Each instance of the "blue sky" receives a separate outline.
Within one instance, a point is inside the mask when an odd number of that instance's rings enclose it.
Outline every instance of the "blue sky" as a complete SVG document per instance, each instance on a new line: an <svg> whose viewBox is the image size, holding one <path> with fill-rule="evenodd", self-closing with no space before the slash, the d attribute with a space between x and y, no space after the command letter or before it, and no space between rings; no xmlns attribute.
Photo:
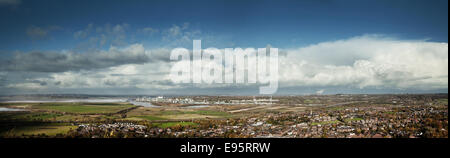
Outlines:
<svg viewBox="0 0 450 158"><path fill-rule="evenodd" d="M213 40L222 40L220 45L211 45L215 47L263 47L268 44L274 45L278 47L296 47L326 41L352 37L364 34L383 34L405 39L427 39L431 41L448 42L448 0L442 0L427 1L421 0L379 0L375 1L363 0L317 0L295 1L258 1L254 0L240 1L227 1L223 0L209 1L191 1L169 0L160 1L134 0L125 2L118 0L79 0L75 1L63 0L43 0L37 1L23 0L18 4L13 6L9 5L1 5L0 16L0 34L0 50L4 51L21 50L57 50L74 48L74 43L81 42L73 38L73 33L78 30L85 29L88 24L102 25L107 24L128 24L130 33L142 27L150 27L158 29L168 28L174 25L190 24L191 28L200 30L204 33L213 36L221 37ZM42 28L57 27L58 29L51 30L46 38L38 40L29 37L25 31L32 26ZM158 43L158 37L150 36L144 36L134 39L127 39L128 43L148 41L148 43Z"/></svg>
<svg viewBox="0 0 450 158"><path fill-rule="evenodd" d="M177 47L192 48L192 40L201 39L203 48L213 47L220 48L263 48L269 45L280 49L279 94L344 93L423 93L448 92L448 0L264 0L128 0L0 0L0 94L47 93L132 94L233 94L254 95L259 85L177 85L168 80L169 69L174 64L169 60L170 50Z"/></svg>

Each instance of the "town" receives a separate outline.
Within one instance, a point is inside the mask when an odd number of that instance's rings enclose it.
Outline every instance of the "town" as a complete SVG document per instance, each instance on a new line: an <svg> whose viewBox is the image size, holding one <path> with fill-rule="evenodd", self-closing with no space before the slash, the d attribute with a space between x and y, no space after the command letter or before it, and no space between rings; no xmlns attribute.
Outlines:
<svg viewBox="0 0 450 158"><path fill-rule="evenodd" d="M112 111L102 110L77 112L68 110L73 108L61 108L68 105L54 105L22 103L1 103L8 108L20 108L25 111L12 111L0 113L6 116L1 119L3 132L1 137L34 137L105 138L245 138L448 138L448 94L432 94L376 95L360 95L338 94L335 95L279 96L137 96L128 97L128 101L135 104L119 103L113 105L99 104L79 105L92 107L97 106L103 108L110 106L115 108L119 106L124 108ZM35 123L43 128L34 132L26 131L14 124ZM60 125L66 127L63 132L48 132L50 128L59 129ZM44 128L42 124L47 124Z"/></svg>

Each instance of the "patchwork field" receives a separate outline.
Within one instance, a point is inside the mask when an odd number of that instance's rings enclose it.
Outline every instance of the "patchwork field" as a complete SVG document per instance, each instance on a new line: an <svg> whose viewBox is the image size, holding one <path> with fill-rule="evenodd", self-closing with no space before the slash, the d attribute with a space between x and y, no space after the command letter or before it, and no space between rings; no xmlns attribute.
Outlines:
<svg viewBox="0 0 450 158"><path fill-rule="evenodd" d="M78 128L77 127L77 126L66 124L51 123L51 124L36 125L20 126L13 127L13 128L6 131L1 132L0 135L5 137L30 136L55 136L59 134L64 134L68 132L69 130Z"/></svg>
<svg viewBox="0 0 450 158"><path fill-rule="evenodd" d="M329 96L285 97L276 98L285 103L269 104L216 104L197 106L155 106L149 107L133 105L129 103L0 103L0 107L4 110L0 111L0 137L60 137L69 138L86 137L93 138L166 137L303 137L311 138L322 137L364 137L370 138L381 133L383 137L448 137L448 95L403 95L395 96L385 95L349 96L331 95ZM216 96L208 99L218 99Z"/></svg>
<svg viewBox="0 0 450 158"><path fill-rule="evenodd" d="M150 108L137 106L125 103L0 103L0 106L10 108L19 108L26 111L14 112L0 112L0 137L23 136L35 136L39 135L54 136L58 134L63 134L72 129L76 129L78 123L96 123L121 122L149 122L154 127L163 128L189 126L196 126L197 124L191 121L202 119L224 119L233 117L237 115L227 112L222 108L215 107L197 108L172 107Z"/></svg>
<svg viewBox="0 0 450 158"><path fill-rule="evenodd" d="M150 121L167 120L183 120L202 119L206 119L210 118L219 119L233 117L231 113L223 111L220 111L220 109L208 108L191 109L181 108L172 108L174 107L166 108L150 108L140 107L127 113L127 120L146 120Z"/></svg>
<svg viewBox="0 0 450 158"><path fill-rule="evenodd" d="M67 113L84 114L99 114L116 113L136 106L128 104L110 103L104 104L94 103L96 104L90 103L48 103L46 104L36 104L31 106L32 109L36 109L52 111L59 112Z"/></svg>
<svg viewBox="0 0 450 158"><path fill-rule="evenodd" d="M165 123L155 123L151 124L153 125L160 128L165 128L177 126L194 126L199 125L193 122L167 122Z"/></svg>

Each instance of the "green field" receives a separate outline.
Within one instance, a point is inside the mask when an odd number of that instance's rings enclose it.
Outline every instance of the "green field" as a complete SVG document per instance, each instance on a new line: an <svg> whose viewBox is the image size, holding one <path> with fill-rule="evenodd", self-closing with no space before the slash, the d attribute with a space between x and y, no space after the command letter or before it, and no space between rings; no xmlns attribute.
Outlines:
<svg viewBox="0 0 450 158"><path fill-rule="evenodd" d="M362 118L350 118L343 120L346 122L356 121L365 120Z"/></svg>
<svg viewBox="0 0 450 158"><path fill-rule="evenodd" d="M162 110L161 115L172 115L189 114L196 114L200 115L217 116L226 117L231 115L230 113L218 111L199 110L195 111L181 111L174 110L170 111L163 111Z"/></svg>
<svg viewBox="0 0 450 158"><path fill-rule="evenodd" d="M132 107L136 107L134 105L124 104L116 104L112 103L106 104L101 104L95 103L97 104L81 103L48 103L46 104L37 104L32 106L33 109L47 110L49 111L62 112L80 114L102 114L115 113Z"/></svg>
<svg viewBox="0 0 450 158"><path fill-rule="evenodd" d="M210 110L188 110L184 109L174 110L157 110L151 111L147 109L140 109L125 113L118 114L117 112L135 107L134 105L119 103L32 103L30 104L10 104L5 106L25 107L31 111L19 112L10 112L0 113L0 121L4 121L4 123L0 129L0 137L12 137L43 136L55 136L58 134L65 134L71 129L77 128L78 127L64 122L99 122L115 120L118 121L144 121L179 120L190 119L220 118L232 116L230 113ZM187 126L195 126L199 124L189 121L173 121L171 122L156 122L152 123L152 127L165 128Z"/></svg>
<svg viewBox="0 0 450 158"><path fill-rule="evenodd" d="M392 115L396 113L397 112L392 111L388 111L384 113Z"/></svg>
<svg viewBox="0 0 450 158"><path fill-rule="evenodd" d="M448 105L448 99L439 99L438 102L439 103L444 105Z"/></svg>
<svg viewBox="0 0 450 158"><path fill-rule="evenodd" d="M26 112L24 113L0 113L0 120L20 121L40 121L47 120L63 116L62 114L48 113L43 112L31 113Z"/></svg>
<svg viewBox="0 0 450 158"><path fill-rule="evenodd" d="M74 126L63 124L57 124L53 123L55 124L42 125L24 126L17 127L5 132L1 133L0 135L5 136L25 136L40 135L44 134L48 136L54 136L58 134L64 134L68 132L69 130L78 128L76 127L78 126Z"/></svg>
<svg viewBox="0 0 450 158"><path fill-rule="evenodd" d="M145 109L137 109L132 112L128 113L126 120L146 120L150 121L163 120L189 120L196 119L217 118L225 118L233 116L230 113L218 111L206 110L171 110L153 111L149 112L144 110Z"/></svg>
<svg viewBox="0 0 450 158"><path fill-rule="evenodd" d="M159 117L155 116L134 116L137 118L143 119L151 121L156 120L166 120L166 118Z"/></svg>
<svg viewBox="0 0 450 158"><path fill-rule="evenodd" d="M314 125L312 126L317 125L321 125L332 124L336 124L340 122L341 121L335 120L333 121L326 121L318 122L314 122L310 125Z"/></svg>
<svg viewBox="0 0 450 158"><path fill-rule="evenodd" d="M314 101L309 99L307 99L302 102L306 104L310 104L314 103Z"/></svg>
<svg viewBox="0 0 450 158"><path fill-rule="evenodd" d="M193 122L167 122L165 123L153 123L154 126L161 128L167 128L177 126L177 125L182 126L196 126L197 124Z"/></svg>
<svg viewBox="0 0 450 158"><path fill-rule="evenodd" d="M61 116L62 116L62 114L46 113L30 113L32 114L27 114L18 116L18 119L27 120L45 120L58 117Z"/></svg>

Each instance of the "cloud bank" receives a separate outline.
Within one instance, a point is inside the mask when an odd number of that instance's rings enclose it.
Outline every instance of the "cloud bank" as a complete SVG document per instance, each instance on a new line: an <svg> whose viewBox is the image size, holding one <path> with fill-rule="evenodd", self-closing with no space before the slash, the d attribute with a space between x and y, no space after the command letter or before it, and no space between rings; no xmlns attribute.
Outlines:
<svg viewBox="0 0 450 158"><path fill-rule="evenodd" d="M158 60L168 60L164 55L168 54L171 50L165 49L145 50L142 44L134 44L123 48L111 47L106 51L100 51L80 53L68 51L56 52L45 52L15 53L11 59L3 60L0 64L0 71L13 71L36 72L59 72L74 71L98 69L112 67L127 64L142 64Z"/></svg>
<svg viewBox="0 0 450 158"><path fill-rule="evenodd" d="M281 55L279 59L279 83L280 89L311 88L311 93L328 93L328 87L363 90L368 89L429 90L437 90L448 89L448 43L440 43L421 40L414 41L398 39L374 35L366 35L347 39L324 42L295 49L287 49L279 48ZM68 52L42 52L16 53L11 59L5 59L0 66L0 87L10 89L1 91L6 94L11 91L26 92L73 92L82 88L84 93L111 91L119 94L124 92L124 90L131 91L163 93L167 92L180 93L188 90L193 94L205 92L198 89L209 89L209 91L229 90L234 88L240 91L244 89L256 89L257 85L247 84L213 84L209 85L199 84L174 84L168 78L173 62L169 61L170 50L165 48L155 49L147 49L141 44L134 44L124 47L112 47L108 50L84 53ZM180 32L185 26L177 26L165 31L168 37L181 36ZM147 29L150 33L155 30Z"/></svg>
<svg viewBox="0 0 450 158"><path fill-rule="evenodd" d="M380 88L395 88L404 89L408 88L431 89L448 88L448 43L439 43L423 41L407 41L399 40L383 37L369 35L343 40L321 43L302 48L291 50L287 50L287 55L285 59L280 59L280 78L285 86L297 85L314 86L343 86L359 88L371 87Z"/></svg>

